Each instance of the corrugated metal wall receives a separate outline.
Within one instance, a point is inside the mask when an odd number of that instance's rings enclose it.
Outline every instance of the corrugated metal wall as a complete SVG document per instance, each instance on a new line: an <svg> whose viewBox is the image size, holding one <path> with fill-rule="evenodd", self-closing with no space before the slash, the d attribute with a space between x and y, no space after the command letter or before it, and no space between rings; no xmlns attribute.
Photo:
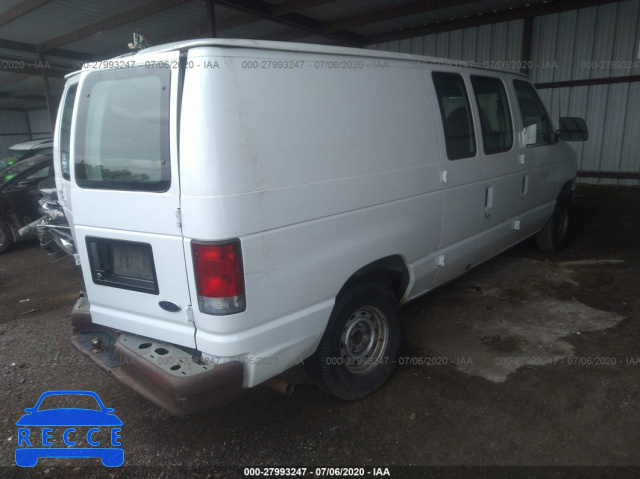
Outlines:
<svg viewBox="0 0 640 479"><path fill-rule="evenodd" d="M636 75L640 75L640 0L629 0L621 2L533 18L532 31L531 58L534 66L530 73L534 83L542 83ZM624 172L640 172L640 82L617 84L540 89L540 95L556 125L559 116L581 116L586 120L590 130L590 140L585 143L573 143L579 155L579 169ZM476 62L521 61L523 20L513 21L367 46L374 49L437 56ZM589 182L636 185L640 184L638 180L606 180L584 179Z"/></svg>
<svg viewBox="0 0 640 479"><path fill-rule="evenodd" d="M28 114L23 111L0 110L0 152L3 152L13 145L21 142L30 140L29 131Z"/></svg>
<svg viewBox="0 0 640 479"><path fill-rule="evenodd" d="M41 110L29 111L28 118L30 125L33 139L45 138L52 136L52 131L51 120L47 109Z"/></svg>
<svg viewBox="0 0 640 479"><path fill-rule="evenodd" d="M367 48L397 52L434 56L481 63L487 61L518 61L521 57L521 43L523 27L523 20L513 21L458 30L425 36L367 46Z"/></svg>
<svg viewBox="0 0 640 479"><path fill-rule="evenodd" d="M627 1L533 18L532 61L539 64L550 61L557 61L557 67L537 68L532 71L533 82L540 83L640 75L639 45L640 41L640 1L636 0ZM585 143L574 143L580 160L580 169L601 171L640 172L640 82L615 84L543 89L540 94L554 120L561 116L581 116L586 120L590 130L590 140ZM585 179L582 181L606 184L640 184L638 180L605 180Z"/></svg>

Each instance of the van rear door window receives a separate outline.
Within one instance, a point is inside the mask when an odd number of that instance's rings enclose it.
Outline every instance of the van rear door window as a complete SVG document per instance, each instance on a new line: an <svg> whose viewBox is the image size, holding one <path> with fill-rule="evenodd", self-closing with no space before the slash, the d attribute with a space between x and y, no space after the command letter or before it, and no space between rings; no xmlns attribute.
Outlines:
<svg viewBox="0 0 640 479"><path fill-rule="evenodd" d="M91 73L86 78L81 90L76 128L75 173L76 184L84 188L156 191L166 191L170 185L169 117L171 73L169 69L128 68Z"/></svg>
<svg viewBox="0 0 640 479"><path fill-rule="evenodd" d="M443 121L447 154L449 160L455 160L476 156L476 146L473 122L467 93L463 78L459 74L440 72L433 72L432 76Z"/></svg>

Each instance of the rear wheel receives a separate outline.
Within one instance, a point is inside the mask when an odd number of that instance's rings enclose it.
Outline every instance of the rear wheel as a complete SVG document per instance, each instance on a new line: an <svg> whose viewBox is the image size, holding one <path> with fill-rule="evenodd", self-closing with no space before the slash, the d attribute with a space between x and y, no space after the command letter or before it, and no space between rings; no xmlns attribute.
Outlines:
<svg viewBox="0 0 640 479"><path fill-rule="evenodd" d="M353 287L338 297L325 332L315 353L305 362L307 369L322 389L338 398L350 400L362 398L380 388L392 374L395 368L402 340L401 318L402 314L398 299L389 289L379 283L367 282Z"/></svg>
<svg viewBox="0 0 640 479"><path fill-rule="evenodd" d="M6 252L13 242L13 240L10 229L4 220L0 219L0 254Z"/></svg>
<svg viewBox="0 0 640 479"><path fill-rule="evenodd" d="M549 253L562 251L567 247L570 241L572 232L572 222L571 195L568 190L563 190L557 200L555 210L541 231L535 237L537 247L540 251Z"/></svg>

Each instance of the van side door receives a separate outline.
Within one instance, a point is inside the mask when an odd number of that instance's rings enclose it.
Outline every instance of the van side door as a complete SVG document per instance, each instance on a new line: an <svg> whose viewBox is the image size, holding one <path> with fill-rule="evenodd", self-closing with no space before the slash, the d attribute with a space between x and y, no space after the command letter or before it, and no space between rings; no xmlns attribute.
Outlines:
<svg viewBox="0 0 640 479"><path fill-rule="evenodd" d="M480 75L471 75L470 80L473 88L474 104L481 134L482 182L482 203L480 213L480 232L476 262L480 262L500 252L517 242L521 237L518 228L517 217L520 210L520 200L522 165L519 163L518 150L515 146L512 109L502 75L488 73Z"/></svg>
<svg viewBox="0 0 640 479"><path fill-rule="evenodd" d="M478 216L482 194L482 164L478 153L477 142L467 85L462 74L453 72L433 71L431 74L432 84L433 105L437 104L442 122L440 130L440 155L442 163L443 201L442 230L438 255L439 267L432 283L432 288L465 272L471 265L477 248Z"/></svg>
<svg viewBox="0 0 640 479"><path fill-rule="evenodd" d="M520 210L521 229L523 236L528 236L540 230L552 213L560 186L558 172L558 145L555 135L555 131L544 106L532 85L524 80L514 79L513 84L518 106L516 117L519 132L518 139L521 160L523 164L521 187Z"/></svg>

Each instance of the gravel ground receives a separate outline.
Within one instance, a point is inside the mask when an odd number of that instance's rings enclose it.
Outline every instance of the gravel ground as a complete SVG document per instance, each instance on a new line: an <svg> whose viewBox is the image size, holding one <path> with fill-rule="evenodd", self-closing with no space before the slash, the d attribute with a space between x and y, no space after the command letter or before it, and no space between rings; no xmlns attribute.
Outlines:
<svg viewBox="0 0 640 479"><path fill-rule="evenodd" d="M0 258L0 373L4 382L0 392L0 472L3 476L66 477L222 477L243 475L243 467L307 467L307 478L316 467L365 467L365 476L387 466L393 478L420 475L427 477L572 477L595 476L638 477L640 473L640 247L640 188L580 186L574 210L579 228L570 249L558 255L539 254L529 240L453 282L405 306L405 358L423 358L422 364L403 364L383 389L358 402L346 402L327 396L312 385L302 370L292 370L286 375L297 385L293 396L283 396L263 386L244 391L238 402L188 419L175 419L106 375L71 346L69 317L72 305L83 286L79 269L69 259L55 263L33 242L22 243ZM17 442L16 421L47 389L83 389L97 392L107 407L113 407L121 421L125 469L103 469L98 459L41 459L33 470L17 469L13 457ZM465 469L458 466L487 466L483 469ZM405 466L427 466L444 468L409 468Z"/></svg>

